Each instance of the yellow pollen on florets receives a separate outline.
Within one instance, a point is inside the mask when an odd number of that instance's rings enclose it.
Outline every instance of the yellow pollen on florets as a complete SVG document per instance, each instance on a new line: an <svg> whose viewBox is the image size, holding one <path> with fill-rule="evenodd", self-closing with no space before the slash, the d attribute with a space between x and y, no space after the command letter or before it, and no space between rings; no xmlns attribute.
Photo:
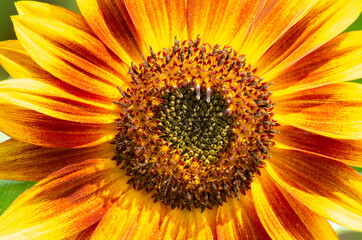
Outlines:
<svg viewBox="0 0 362 240"><path fill-rule="evenodd" d="M271 93L266 89L270 84L255 75L256 70L247 65L244 56L240 56L230 47L220 48L219 44L213 47L209 44L202 44L198 35L197 40L180 42L176 39L173 47L164 49L156 54L150 46L150 56L137 66L132 64L129 70L131 85L126 91L119 90L123 98L116 102L121 107L120 118L116 120L119 132L115 138L116 154L114 158L122 168L126 169L127 174L130 178L128 183L138 190L144 189L152 194L156 201L160 201L172 207L186 208L190 210L194 208L210 208L221 205L231 197L240 198L250 187L253 177L260 167L264 167L264 160L269 158L269 148L274 144L271 140L277 132L272 128L278 124L272 118L273 103L270 98Z"/></svg>

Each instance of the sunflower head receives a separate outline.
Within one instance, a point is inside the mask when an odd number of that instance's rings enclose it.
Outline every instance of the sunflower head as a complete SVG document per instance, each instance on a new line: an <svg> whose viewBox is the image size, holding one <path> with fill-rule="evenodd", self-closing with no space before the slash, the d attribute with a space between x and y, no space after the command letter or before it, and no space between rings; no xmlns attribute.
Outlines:
<svg viewBox="0 0 362 240"><path fill-rule="evenodd" d="M144 57L144 61L137 66L132 63L129 72L132 86L124 91L119 88L122 98L115 102L122 109L117 123L119 132L114 143L116 147L116 154L113 159L123 168L125 168L130 179L128 183L138 190L144 189L148 192L152 192L155 201L160 201L174 208L199 208L203 211L208 208L222 205L229 198L235 197L239 199L250 187L254 173L258 173L258 168L265 166L264 160L270 157L269 148L274 144L271 140L277 132L273 128L277 123L272 118L274 104L270 98L271 93L267 88L271 83L263 82L263 79L255 75L257 70L246 64L245 56L239 55L230 47L220 48L220 44L213 46L201 42L199 34L196 39L182 42L176 38L172 47L164 49L156 54L150 46L150 56Z"/></svg>
<svg viewBox="0 0 362 240"><path fill-rule="evenodd" d="M12 17L18 40L0 42L0 62L13 78L0 82L0 129L13 138L0 144L0 178L39 181L36 185L22 194L0 218L0 239L162 239L337 239L327 220L361 231L362 213L361 175L347 165L362 166L361 84L346 82L362 76L361 32L341 33L361 12L360 0L259 0L199 0L156 0L77 0L82 15L52 5L30 1L16 3L20 15Z"/></svg>

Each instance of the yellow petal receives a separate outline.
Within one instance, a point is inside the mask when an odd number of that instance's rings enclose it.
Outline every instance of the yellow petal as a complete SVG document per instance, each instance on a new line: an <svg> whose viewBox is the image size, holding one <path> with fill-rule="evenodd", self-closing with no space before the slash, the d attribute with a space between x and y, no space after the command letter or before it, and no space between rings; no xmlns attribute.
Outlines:
<svg viewBox="0 0 362 240"><path fill-rule="evenodd" d="M199 33L203 42L209 43L213 46L220 43L222 47L229 44L236 34L251 25L252 18L263 5L265 1L258 1L248 0L244 1L236 0L227 0L221 1L217 0L201 1L194 0L192 1L188 1L187 6L187 15L188 37L189 38L194 40ZM242 36L239 36L235 38L238 45L239 43L240 45ZM236 47L235 45L231 45L232 47Z"/></svg>
<svg viewBox="0 0 362 240"><path fill-rule="evenodd" d="M343 31L352 23L357 19L362 9L362 4L360 0L320 0L310 8L304 16L284 33L264 54L258 61L257 66L259 70L259 75L263 76L265 79L269 79L293 63L299 60L304 56L327 42Z"/></svg>
<svg viewBox="0 0 362 240"><path fill-rule="evenodd" d="M270 239L270 237L263 227L255 210L254 204L249 193L247 195L242 197L241 200L233 199L229 199L223 206L219 206L217 210L216 227L217 239L226 239L230 240L247 239L256 239L265 240Z"/></svg>
<svg viewBox="0 0 362 240"><path fill-rule="evenodd" d="M38 181L52 173L62 168L72 164L79 163L88 159L102 158L103 159L111 159L114 155L113 150L114 146L109 143L104 143L94 147L74 149L58 148L45 148L18 141L14 139L11 139L4 142L0 143L0 178L21 181Z"/></svg>
<svg viewBox="0 0 362 240"><path fill-rule="evenodd" d="M112 123L119 115L119 110L117 106L110 101L103 104L81 98L66 92L54 86L45 83L36 79L12 79L0 82L0 102L12 104L28 108L47 115L57 118L70 121L89 123Z"/></svg>
<svg viewBox="0 0 362 240"><path fill-rule="evenodd" d="M109 240L126 239L137 239L148 240L158 239L159 229L162 220L165 215L170 209L161 203L154 203L154 199L149 196L151 195L143 191L136 191L132 189L123 195L107 212L99 224L92 238L101 240L105 239ZM169 210L167 212L163 209Z"/></svg>
<svg viewBox="0 0 362 240"><path fill-rule="evenodd" d="M362 139L357 140L345 139L336 139L323 136L291 126L281 126L276 129L282 133L276 136L273 140L277 143L274 147L290 149L296 149L302 151L306 151L310 154L322 155L324 157L328 158L350 165L355 166L362 167Z"/></svg>
<svg viewBox="0 0 362 240"><path fill-rule="evenodd" d="M253 198L256 210L261 221L270 236L274 239L308 239L338 239L335 233L327 221L322 217L311 211L306 207L295 199L281 188L275 184L269 175L266 171L261 171L261 177L257 177L251 185Z"/></svg>
<svg viewBox="0 0 362 240"><path fill-rule="evenodd" d="M29 55L21 45L18 40L10 40L8 41L0 42L0 63L3 67L13 78L37 77L48 78L52 75L43 69L33 61Z"/></svg>
<svg viewBox="0 0 362 240"><path fill-rule="evenodd" d="M362 191L362 176L357 172L345 164L322 157L303 152L292 150L273 148L266 169L276 182L295 198L314 212L321 216L349 229L358 230L362 230Z"/></svg>
<svg viewBox="0 0 362 240"><path fill-rule="evenodd" d="M45 18L51 20L59 21L71 26L82 30L86 32L91 33L87 24L84 20L82 16L74 12L64 8L46 3L39 2L33 1L20 1L14 3L19 14L20 15L27 15L31 17L38 18Z"/></svg>
<svg viewBox="0 0 362 240"><path fill-rule="evenodd" d="M109 97L113 97L120 96L116 86L124 87L127 83L123 81L128 79L126 65L115 56L96 38L89 33L60 21L44 18L36 18L32 16L24 15L12 17L17 37L21 43L36 63L56 77L74 86L89 92L100 95L105 95Z"/></svg>
<svg viewBox="0 0 362 240"><path fill-rule="evenodd" d="M268 49L274 43L294 24L303 17L306 13L316 2L315 0L280 0L278 1L251 1L254 6L259 5L256 12L251 19L247 22L242 21L241 28L233 40L230 45L236 48L239 54L245 54L248 60L251 62L252 66L258 66L256 64L258 60ZM226 16L223 12L221 16ZM240 14L244 14L243 10ZM246 31L246 26L249 29ZM221 31L224 28L220 28Z"/></svg>
<svg viewBox="0 0 362 240"><path fill-rule="evenodd" d="M96 223L84 230L79 233L76 234L70 237L68 237L62 240L89 240L91 239L94 232L98 225L98 222Z"/></svg>
<svg viewBox="0 0 362 240"><path fill-rule="evenodd" d="M179 40L185 40L186 34L186 1L184 0L169 1L159 0L152 1L144 0L132 1L134 0L125 0L126 8L128 9L131 19L137 30L144 40L147 47L147 49L142 49L142 53L149 53L148 45L151 46L156 53L163 48L174 46L174 37L177 36Z"/></svg>
<svg viewBox="0 0 362 240"><path fill-rule="evenodd" d="M159 239L173 239L177 240L192 239L202 240L207 239L215 239L216 237L214 235L215 227L216 209L210 210L206 209L202 214L200 209L191 211L185 210L173 209L165 218L162 223L161 227L161 231L159 235Z"/></svg>
<svg viewBox="0 0 362 240"><path fill-rule="evenodd" d="M277 96L273 98L278 103L275 109L275 118L281 125L289 125L297 127L307 131L334 138L351 139L362 139L362 85L355 83L340 83L327 85L283 96Z"/></svg>
<svg viewBox="0 0 362 240"><path fill-rule="evenodd" d="M0 116L0 130L11 137L24 142L45 147L67 148L72 147L86 147L95 146L102 143L107 142L114 138L114 137L117 132L115 123L109 124L99 124L79 123L57 119L22 107L6 104L0 104L0 112L2 113Z"/></svg>
<svg viewBox="0 0 362 240"><path fill-rule="evenodd" d="M126 179L120 169L116 168L116 161L96 159L98 160L90 160L64 168L54 173L38 183L33 187L26 191L17 198L8 209L0 218L0 239L12 240L25 239L29 240L34 239L61 239L76 234L89 227L101 219L109 208L126 190L128 186L123 179Z"/></svg>
<svg viewBox="0 0 362 240"><path fill-rule="evenodd" d="M127 64L129 64L133 61L140 64L142 60L142 54L141 49L146 49L142 41L140 36L137 32L123 1L105 0L77 0L77 3L80 10L91 28L103 42Z"/></svg>
<svg viewBox="0 0 362 240"><path fill-rule="evenodd" d="M318 48L295 63L277 74L276 76L270 77L270 81L277 83L270 87L274 96L279 96L327 84L328 84L357 79L362 77L362 56L361 52L362 44L362 31L358 31L354 32L349 32L339 35L324 45ZM265 76L269 79L268 75Z"/></svg>

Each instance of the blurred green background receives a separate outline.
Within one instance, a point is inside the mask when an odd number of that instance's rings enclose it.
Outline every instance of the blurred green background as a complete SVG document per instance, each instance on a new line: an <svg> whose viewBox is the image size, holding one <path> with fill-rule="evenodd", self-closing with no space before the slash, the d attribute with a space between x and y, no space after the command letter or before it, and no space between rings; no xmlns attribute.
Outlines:
<svg viewBox="0 0 362 240"><path fill-rule="evenodd" d="M36 182L23 182L4 180L0 180L0 216L16 197L28 188L34 185ZM14 4L15 0L0 0L0 41L12 39L16 39L13 28L10 18L11 15L16 15L17 13ZM358 240L362 239L362 233L352 231L333 224L332 225L338 233L338 237L342 240ZM74 0L37 0L43 2L47 2L56 5L62 6L69 9L79 13L79 10ZM346 30L347 31L362 30L362 15ZM3 69L0 65L0 79L6 79L10 76ZM0 132L0 142L4 141L8 139L8 137ZM361 173L361 169L357 169ZM359 79L358 82L362 83Z"/></svg>

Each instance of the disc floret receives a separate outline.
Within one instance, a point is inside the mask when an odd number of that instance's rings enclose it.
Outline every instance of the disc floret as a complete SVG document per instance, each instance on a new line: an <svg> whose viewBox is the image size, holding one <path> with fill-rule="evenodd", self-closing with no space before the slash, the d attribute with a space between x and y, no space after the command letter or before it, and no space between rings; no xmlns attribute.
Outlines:
<svg viewBox="0 0 362 240"><path fill-rule="evenodd" d="M164 49L156 54L150 46L150 55L138 66L132 65L129 71L132 81L127 91L120 90L122 97L117 103L121 109L120 117L117 121L119 133L115 138L116 154L114 158L130 177L128 183L138 190L144 189L152 194L154 199L172 207L186 208L190 210L194 208L210 208L221 205L229 198L238 198L248 190L253 179L253 174L258 172L258 168L264 167L264 160L269 158L269 149L273 144L272 139L277 132L273 129L277 124L272 118L273 103L270 98L271 93L267 89L270 84L255 75L256 69L252 70L250 64L246 65L244 56L237 56L236 51L229 47L220 48L219 44L213 47L208 44L202 44L199 35L195 41L180 41L176 39L173 47Z"/></svg>

